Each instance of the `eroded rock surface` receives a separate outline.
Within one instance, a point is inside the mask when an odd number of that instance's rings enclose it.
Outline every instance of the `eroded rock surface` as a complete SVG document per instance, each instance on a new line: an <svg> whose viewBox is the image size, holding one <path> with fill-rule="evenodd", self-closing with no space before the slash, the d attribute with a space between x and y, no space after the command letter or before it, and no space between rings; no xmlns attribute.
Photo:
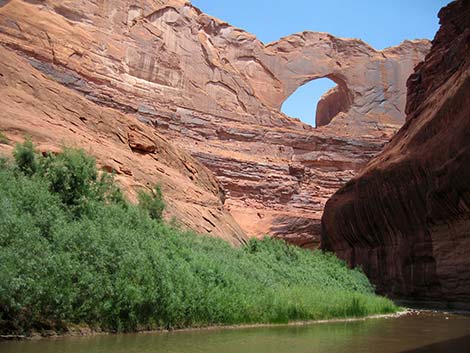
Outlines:
<svg viewBox="0 0 470 353"><path fill-rule="evenodd" d="M405 82L415 65L422 60L429 47L428 41L406 41L399 46L380 51L375 50L360 40L339 38L323 33L304 32L283 38L266 46L252 35L209 16L183 0L110 1L30 1L10 0L0 4L0 41L4 47L21 55L34 67L50 79L80 94L90 101L135 117L151 126L173 143L187 151L212 170L225 191L226 207L249 236L268 234L282 237L304 246L318 246L320 220L326 200L375 154L404 122ZM332 93L325 97L323 127L315 129L278 112L284 100L305 82L326 76L338 83L339 95ZM145 151L153 147L144 142L132 148ZM342 102L340 108L334 107L336 101Z"/></svg>
<svg viewBox="0 0 470 353"><path fill-rule="evenodd" d="M117 182L121 184L131 198L135 200L137 191L143 188L151 188L158 182L162 186L167 207L167 215L176 217L181 225L199 232L211 234L225 239L236 246L247 240L244 233L223 206L223 194L218 183L210 171L185 152L175 147L154 129L132 117L113 109L100 106L58 83L51 80L35 69L23 58L13 52L0 47L0 130L9 141L0 142L0 155L10 155L15 142L21 142L25 136L32 136L39 151L60 152L63 146L81 147L96 157L100 168L115 173Z"/></svg>
<svg viewBox="0 0 470 353"><path fill-rule="evenodd" d="M439 12L441 27L432 43L432 49L408 81L407 110L407 122L378 157L374 158L362 172L334 195L327 203L322 222L323 229L322 240L325 249L334 251L352 265L361 265L365 271L381 292L407 299L440 301L469 306L470 300L470 48L470 0L461 0L452 3Z"/></svg>

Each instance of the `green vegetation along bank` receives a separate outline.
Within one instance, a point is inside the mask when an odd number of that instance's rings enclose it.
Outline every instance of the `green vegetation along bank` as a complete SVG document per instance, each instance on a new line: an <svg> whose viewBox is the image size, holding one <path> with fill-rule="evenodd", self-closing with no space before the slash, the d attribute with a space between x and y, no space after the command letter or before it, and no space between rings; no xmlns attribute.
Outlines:
<svg viewBox="0 0 470 353"><path fill-rule="evenodd" d="M390 300L375 295L372 287L362 271L348 269L345 264L330 254L302 250L273 239L253 240L243 247L235 249L222 240L194 234L166 224L161 220L164 203L158 187L152 194L140 194L140 204L133 205L126 201L110 175L98 173L94 159L79 150L67 149L59 155L37 155L31 142L16 146L13 160L0 159L0 333L5 334L24 334L44 330L66 331L68 325L86 325L95 329L111 331L130 331L144 329L176 328L254 323L284 323L290 321L352 317L394 312L398 309Z"/></svg>

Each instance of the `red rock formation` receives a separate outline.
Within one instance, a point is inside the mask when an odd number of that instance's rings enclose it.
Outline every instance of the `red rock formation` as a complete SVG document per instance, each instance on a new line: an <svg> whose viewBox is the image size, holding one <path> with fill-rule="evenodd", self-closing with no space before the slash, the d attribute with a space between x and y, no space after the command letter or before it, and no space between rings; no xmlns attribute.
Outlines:
<svg viewBox="0 0 470 353"><path fill-rule="evenodd" d="M406 41L399 46L380 51L375 50L360 40L339 38L323 33L304 32L283 38L266 46L250 34L204 14L183 0L146 0L134 3L125 0L101 2L61 0L28 1L12 0L2 2L0 9L0 41L7 48L18 53L50 79L78 92L92 102L132 115L152 126L178 146L190 153L213 171L225 190L227 207L246 233L251 236L270 234L283 237L305 246L318 245L320 219L326 199L375 154L380 150L388 139L404 122L405 80L428 49L428 41ZM347 102L339 108L332 107L333 95L326 100L328 125L315 129L280 113L279 109L286 98L305 82L326 76L339 84L342 102L347 95Z"/></svg>
<svg viewBox="0 0 470 353"><path fill-rule="evenodd" d="M341 113L345 113L350 109L352 102L352 98L346 86L341 84L334 87L324 94L320 99L317 105L316 114L316 126L318 127L328 125L334 117Z"/></svg>
<svg viewBox="0 0 470 353"><path fill-rule="evenodd" d="M431 300L465 304L470 303L470 51L470 0L461 0L452 3L440 11L441 27L433 41L431 51L408 80L407 113L407 122L378 157L374 158L362 172L334 195L327 203L322 222L322 242L325 249L334 251L352 265L360 265L381 292L404 298L423 300Z"/></svg>
<svg viewBox="0 0 470 353"><path fill-rule="evenodd" d="M110 108L101 107L66 87L50 79L35 69L23 58L0 46L0 131L10 140L10 144L0 143L0 155L9 155L13 148L13 143L22 141L25 135L33 137L40 151L60 151L63 145L83 148L89 153L96 156L100 167L116 174L116 179L125 189L130 197L134 199L138 189L152 187L158 181L162 186L169 216L175 216L182 225L200 232L212 234L225 239L236 246L246 240L244 233L223 207L223 195L212 173L186 153L174 147L152 128L132 117Z"/></svg>

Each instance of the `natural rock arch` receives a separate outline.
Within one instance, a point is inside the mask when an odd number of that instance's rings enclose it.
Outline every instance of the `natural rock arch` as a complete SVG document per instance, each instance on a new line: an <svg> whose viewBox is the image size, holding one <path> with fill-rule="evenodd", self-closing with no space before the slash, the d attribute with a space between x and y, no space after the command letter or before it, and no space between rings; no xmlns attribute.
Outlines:
<svg viewBox="0 0 470 353"><path fill-rule="evenodd" d="M252 44L240 50L240 46L247 41L249 34L241 33L228 29L223 34L223 38L217 38L218 48L223 54L224 59L242 75L250 85L255 96L269 108L280 111L282 104L294 91L307 82L320 78L327 77L338 84L338 90L329 94L321 105L326 112L334 101L342 102L337 112L341 111L347 113L350 119L360 120L369 115L386 115L385 123L400 126L404 121L404 115L407 75L402 74L411 71L420 60L428 44L417 41L405 41L401 45L378 51L359 39L341 39L326 33L306 32L289 36L267 45L251 38ZM326 125L334 115L324 112L319 125Z"/></svg>

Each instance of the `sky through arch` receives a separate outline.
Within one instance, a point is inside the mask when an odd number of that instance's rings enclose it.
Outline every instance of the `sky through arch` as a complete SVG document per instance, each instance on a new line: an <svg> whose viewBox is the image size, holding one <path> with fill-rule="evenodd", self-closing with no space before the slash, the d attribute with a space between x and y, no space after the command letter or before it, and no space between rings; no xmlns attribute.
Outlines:
<svg viewBox="0 0 470 353"><path fill-rule="evenodd" d="M332 88L336 86L335 82L327 78L320 78L308 82L301 86L294 92L287 99L283 104L281 110L284 113L292 117L298 118L302 121L312 126L316 126L315 121L316 110L317 104L322 95Z"/></svg>

